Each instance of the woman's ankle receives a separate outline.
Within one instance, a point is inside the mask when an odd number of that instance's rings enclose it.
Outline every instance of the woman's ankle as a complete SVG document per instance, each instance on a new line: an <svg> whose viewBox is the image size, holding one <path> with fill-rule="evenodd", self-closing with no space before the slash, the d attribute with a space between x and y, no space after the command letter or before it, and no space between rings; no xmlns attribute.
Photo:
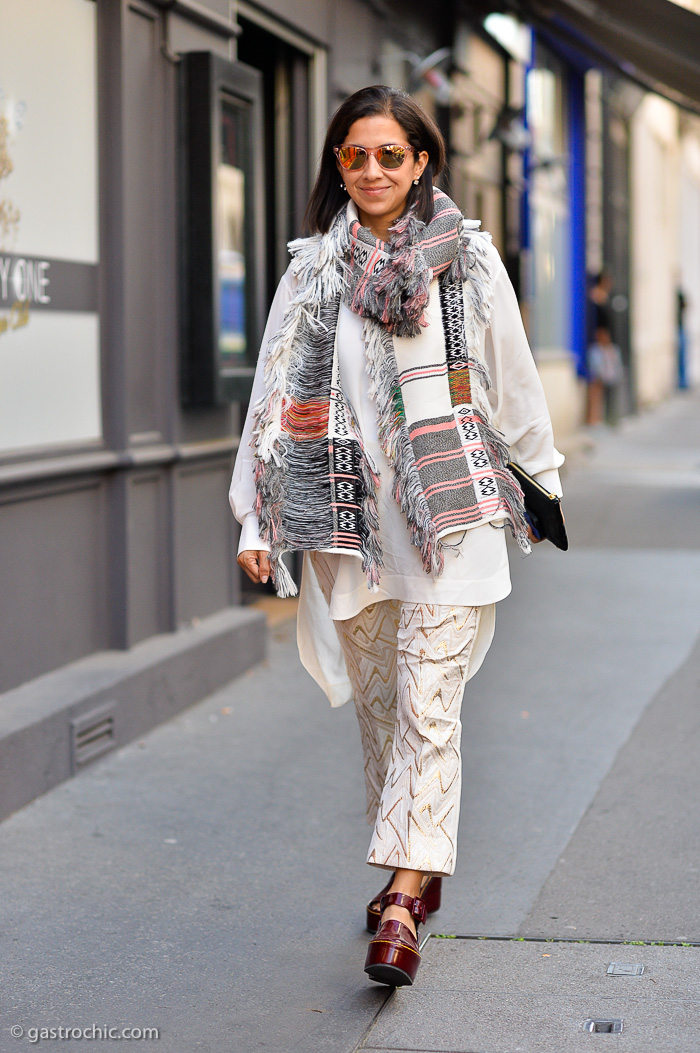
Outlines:
<svg viewBox="0 0 700 1053"><path fill-rule="evenodd" d="M405 925L414 935L418 935L415 922L411 914L406 908L395 905L391 905L386 908L382 914L381 919L381 923L383 924L391 920L397 921Z"/></svg>
<svg viewBox="0 0 700 1053"><path fill-rule="evenodd" d="M414 898L420 897L421 885L425 876L424 872L405 869L397 869L390 891L393 893L398 892L408 895Z"/></svg>
<svg viewBox="0 0 700 1053"><path fill-rule="evenodd" d="M423 872L406 869L397 869L390 891L392 893L401 893L415 899L420 896L421 886L427 876ZM393 904L385 909L381 917L382 924L389 920L399 921L406 926L417 936L417 927L411 913L407 908Z"/></svg>

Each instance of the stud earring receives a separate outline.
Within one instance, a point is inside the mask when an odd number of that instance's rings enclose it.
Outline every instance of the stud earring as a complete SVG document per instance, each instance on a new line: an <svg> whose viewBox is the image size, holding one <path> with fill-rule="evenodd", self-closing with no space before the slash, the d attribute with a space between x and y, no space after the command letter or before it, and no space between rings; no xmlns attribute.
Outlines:
<svg viewBox="0 0 700 1053"><path fill-rule="evenodd" d="M415 178L413 181L414 185L416 185L416 187L419 183L419 178Z"/></svg>
<svg viewBox="0 0 700 1053"><path fill-rule="evenodd" d="M341 182L340 185L341 189L346 190L346 186L344 182Z"/></svg>

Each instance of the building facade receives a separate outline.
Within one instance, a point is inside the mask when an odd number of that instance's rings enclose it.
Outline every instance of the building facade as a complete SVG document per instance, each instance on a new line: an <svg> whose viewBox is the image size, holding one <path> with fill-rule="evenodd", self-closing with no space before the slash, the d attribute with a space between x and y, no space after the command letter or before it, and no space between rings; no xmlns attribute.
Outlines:
<svg viewBox="0 0 700 1053"><path fill-rule="evenodd" d="M694 125L652 101L623 116L625 141L612 168L607 143L622 133L586 80L589 63L543 32L512 19L489 23L490 3L426 5L408 0L0 0L0 580L4 615L0 623L0 814L6 814L103 751L125 742L240 672L264 653L263 617L244 605L227 491L267 307L287 263L286 242L299 231L329 113L345 95L369 83L387 82L411 90L434 115L447 139L450 164L443 184L465 210L491 230L518 292L560 441L565 442L582 420L586 256L598 237L600 259L621 241L602 243L609 189L614 185L616 216L629 213L630 247L631 362L642 403L674 386L669 360L675 324L668 291L686 287L688 347L700 339L698 241L677 217L700 213L700 149ZM646 320L644 231L657 221L663 239L668 215L650 217L647 198L676 217L676 243L663 258L669 266L678 251L682 273L664 281L664 319ZM591 116L598 105L600 166L591 173ZM595 237L585 215L597 178L600 225ZM660 203L644 178L676 182ZM628 154L635 192L623 203Z"/></svg>
<svg viewBox="0 0 700 1053"><path fill-rule="evenodd" d="M6 814L101 752L121 744L237 674L264 654L263 616L241 605L241 580L235 558L237 535L226 496L267 306L287 260L286 241L298 233L328 115L343 95L370 82L393 80L420 91L427 83L411 76L425 56L447 45L449 21L417 4L314 0L260 3L197 0L0 0L0 577L4 618L0 622L0 814ZM434 94L426 87L425 100L444 121Z"/></svg>

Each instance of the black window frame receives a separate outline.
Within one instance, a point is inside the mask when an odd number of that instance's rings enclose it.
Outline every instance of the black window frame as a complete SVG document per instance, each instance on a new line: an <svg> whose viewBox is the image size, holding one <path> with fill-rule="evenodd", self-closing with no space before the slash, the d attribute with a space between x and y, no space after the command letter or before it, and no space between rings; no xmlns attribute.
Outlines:
<svg viewBox="0 0 700 1053"><path fill-rule="evenodd" d="M259 71L238 62L231 62L210 52L185 52L180 65L180 241L180 396L183 407L214 407L249 399L263 327L264 295L264 225L263 178L262 77ZM219 163L222 101L231 100L246 121L245 212L245 320L246 350L244 364L229 365L223 364L219 347L220 315L218 252L216 237L217 201L217 172Z"/></svg>

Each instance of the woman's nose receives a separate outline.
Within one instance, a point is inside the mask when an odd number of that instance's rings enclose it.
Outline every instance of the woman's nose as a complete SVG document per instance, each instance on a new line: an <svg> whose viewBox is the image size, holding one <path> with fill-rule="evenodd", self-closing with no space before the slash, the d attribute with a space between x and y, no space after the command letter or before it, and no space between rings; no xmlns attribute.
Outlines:
<svg viewBox="0 0 700 1053"><path fill-rule="evenodd" d="M365 177L374 178L381 177L382 173L382 169L374 155L368 155L364 173Z"/></svg>

